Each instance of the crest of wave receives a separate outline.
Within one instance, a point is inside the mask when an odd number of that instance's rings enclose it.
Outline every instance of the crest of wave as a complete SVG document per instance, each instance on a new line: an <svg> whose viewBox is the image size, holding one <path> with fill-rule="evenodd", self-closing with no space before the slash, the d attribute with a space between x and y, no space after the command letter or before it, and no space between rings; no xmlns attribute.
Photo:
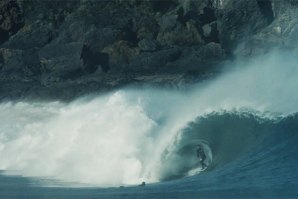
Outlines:
<svg viewBox="0 0 298 199"><path fill-rule="evenodd" d="M131 184L140 182L143 170L143 164L149 154L145 152L154 145L154 141L149 135L156 127L156 123L147 116L140 104L142 102L132 103L127 101L126 95L120 91L110 96L97 99L84 103L75 103L70 105L66 105L58 103L53 103L45 105L39 104L31 105L26 103L8 104L1 106L0 163L0 169L4 170L8 170L28 176L51 176L68 181L76 181L88 183L113 184Z"/></svg>
<svg viewBox="0 0 298 199"><path fill-rule="evenodd" d="M162 153L179 133L190 121L194 121L198 116L207 114L213 111L247 109L266 114L270 116L274 113L285 115L297 112L298 104L298 76L297 59L294 53L284 53L276 52L250 61L233 63L237 66L217 79L199 85L187 92L169 91L154 89L139 90L125 89L89 100L83 98L69 104L59 103L0 103L0 169L11 173L29 176L48 177L68 181L105 185L138 184L143 180L151 182L158 181L163 166L159 161Z"/></svg>

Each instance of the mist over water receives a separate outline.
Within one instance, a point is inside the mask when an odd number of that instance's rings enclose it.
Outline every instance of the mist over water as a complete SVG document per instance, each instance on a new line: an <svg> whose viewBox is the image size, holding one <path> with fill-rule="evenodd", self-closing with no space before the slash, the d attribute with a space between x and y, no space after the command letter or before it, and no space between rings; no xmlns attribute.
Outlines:
<svg viewBox="0 0 298 199"><path fill-rule="evenodd" d="M273 52L267 55L244 61L236 61L228 72L213 80L198 85L190 91L164 90L155 88L143 90L125 88L115 92L92 98L82 98L68 104L59 102L45 103L28 102L4 103L0 105L0 170L5 170L7 174L17 174L36 177L48 177L64 181L84 183L105 186L127 184L138 184L143 181L150 182L157 182L161 180L167 170L176 170L175 162L166 162L162 161L165 150L175 152L176 143L180 133L199 117L216 112L241 112L246 111L257 115L262 118L271 118L284 117L296 113L298 108L298 74L297 59L292 52ZM194 161L195 156L189 158L190 163Z"/></svg>

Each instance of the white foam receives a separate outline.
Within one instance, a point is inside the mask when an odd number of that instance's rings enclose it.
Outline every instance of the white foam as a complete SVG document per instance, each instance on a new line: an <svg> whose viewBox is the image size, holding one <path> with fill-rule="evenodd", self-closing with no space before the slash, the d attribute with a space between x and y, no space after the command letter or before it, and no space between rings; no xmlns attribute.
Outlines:
<svg viewBox="0 0 298 199"><path fill-rule="evenodd" d="M61 180L95 184L102 185L138 184L143 181L152 182L158 181L160 172L164 166L160 162L160 155L182 128L198 116L214 111L250 109L264 113L268 112L286 115L297 112L298 104L298 74L297 59L290 54L278 53L273 53L246 63L236 62L238 68L205 85L186 93L153 89L141 90L124 89L104 96L99 96L91 100L87 100L83 98L69 104L59 103L8 103L0 105L0 169L27 176L50 177Z"/></svg>

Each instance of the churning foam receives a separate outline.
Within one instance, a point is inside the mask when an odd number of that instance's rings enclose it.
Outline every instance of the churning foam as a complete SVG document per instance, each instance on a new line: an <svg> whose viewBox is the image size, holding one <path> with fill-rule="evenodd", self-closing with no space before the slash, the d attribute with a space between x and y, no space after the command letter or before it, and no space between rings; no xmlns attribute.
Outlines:
<svg viewBox="0 0 298 199"><path fill-rule="evenodd" d="M26 176L49 177L66 181L106 185L137 184L143 181L157 182L163 166L160 161L160 157L165 148L171 144L172 140L187 124L198 116L214 111L248 108L256 111L282 114L286 115L296 112L298 107L298 72L297 61L292 54L278 52L254 60L244 64L239 62L234 70L198 88L188 92L168 91L155 89L139 90L125 89L89 100L83 98L68 104L58 102L48 103L32 103L26 102L0 104L0 169Z"/></svg>

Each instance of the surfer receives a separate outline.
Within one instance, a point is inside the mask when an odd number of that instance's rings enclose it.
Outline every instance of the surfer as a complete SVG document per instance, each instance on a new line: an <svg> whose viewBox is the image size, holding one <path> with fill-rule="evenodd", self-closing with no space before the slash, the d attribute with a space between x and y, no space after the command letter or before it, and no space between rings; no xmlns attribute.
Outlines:
<svg viewBox="0 0 298 199"><path fill-rule="evenodd" d="M201 164L202 168L203 171L207 166L204 161L206 160L206 156L202 145L200 144L198 144L197 147L196 151L197 155L198 158Z"/></svg>

